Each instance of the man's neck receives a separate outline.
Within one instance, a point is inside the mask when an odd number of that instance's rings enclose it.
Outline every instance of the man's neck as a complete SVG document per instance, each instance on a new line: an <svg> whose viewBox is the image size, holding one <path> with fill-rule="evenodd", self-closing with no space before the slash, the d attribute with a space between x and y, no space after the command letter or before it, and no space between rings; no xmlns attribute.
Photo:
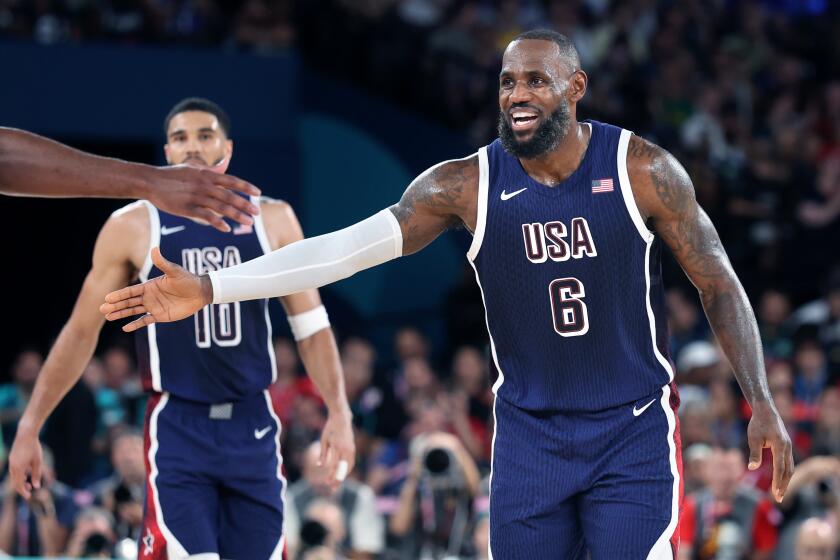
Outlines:
<svg viewBox="0 0 840 560"><path fill-rule="evenodd" d="M568 132L555 148L538 157L530 159L519 158L521 164L530 177L538 182L550 186L557 185L569 177L580 165L586 152L591 136L591 126L581 126L576 119L571 121Z"/></svg>

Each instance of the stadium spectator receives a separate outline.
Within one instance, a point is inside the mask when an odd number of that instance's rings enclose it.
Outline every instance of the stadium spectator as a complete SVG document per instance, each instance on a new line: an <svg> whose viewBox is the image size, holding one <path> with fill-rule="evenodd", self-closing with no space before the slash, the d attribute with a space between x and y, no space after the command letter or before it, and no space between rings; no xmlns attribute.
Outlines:
<svg viewBox="0 0 840 560"><path fill-rule="evenodd" d="M308 378L301 375L300 363L295 344L287 338L277 337L273 343L275 357L277 377L275 382L268 388L271 397L274 410L284 425L290 421L294 403L302 391L311 390L312 384L307 382Z"/></svg>
<svg viewBox="0 0 840 560"><path fill-rule="evenodd" d="M86 558L90 557L109 558L113 556L115 537L113 530L114 520L108 511L97 507L91 506L80 511L76 518L72 533L69 539L65 555L72 558Z"/></svg>
<svg viewBox="0 0 840 560"><path fill-rule="evenodd" d="M742 479L746 470L744 455L740 449L714 448L705 468L706 488L686 497L680 526L681 554L682 560L770 559L778 538L778 515L768 497L742 484Z"/></svg>
<svg viewBox="0 0 840 560"><path fill-rule="evenodd" d="M816 518L812 518L805 521L800 528L796 539L795 560L835 560L838 549L837 527L824 520Z"/></svg>
<svg viewBox="0 0 840 560"><path fill-rule="evenodd" d="M452 435L442 432L432 432L418 435L411 440L409 453L410 467L407 479L401 488L398 507L389 520L389 531L400 539L399 549L403 558L458 556L472 543L467 532L472 514L473 499L477 496L480 482L477 466L459 440Z"/></svg>
<svg viewBox="0 0 840 560"><path fill-rule="evenodd" d="M352 559L364 560L371 559L383 551L385 534L383 519L377 510L374 493L368 486L350 478L346 479L334 494L325 480L326 471L317 464L321 450L320 443L315 441L307 449L303 457L302 476L298 481L290 485L286 492L286 506L284 524L290 557L295 557L300 549L301 512L308 512L310 505L320 500L329 500L340 508L344 525L341 532L345 536L339 542L341 551Z"/></svg>
<svg viewBox="0 0 840 560"><path fill-rule="evenodd" d="M302 545L296 557L299 560L344 560L345 556L341 552L341 543L345 538L345 521L341 509L333 502L323 499L316 499L308 507L305 513L301 527L300 541Z"/></svg>
<svg viewBox="0 0 840 560"><path fill-rule="evenodd" d="M787 321L791 312L791 306L789 298L786 293L774 288L763 291L757 311L757 317L761 334L764 351L767 357L773 359L789 359L792 354L792 329Z"/></svg>
<svg viewBox="0 0 840 560"><path fill-rule="evenodd" d="M123 422L141 428L144 420L146 397L141 386L140 377L134 360L129 352L121 346L114 346L106 350L102 357L105 372L104 385L119 394L123 407L127 413Z"/></svg>
<svg viewBox="0 0 840 560"><path fill-rule="evenodd" d="M808 416L812 419L816 416L814 407L820 395L828 383L828 374L825 353L818 341L811 339L804 339L797 344L794 354L795 377L794 386L794 396L798 402L809 407L811 411Z"/></svg>
<svg viewBox="0 0 840 560"><path fill-rule="evenodd" d="M818 412L813 443L811 450L812 454L840 457L840 389L832 386L823 392L818 403Z"/></svg>
<svg viewBox="0 0 840 560"><path fill-rule="evenodd" d="M14 437L18 421L34 387L35 381L43 363L43 356L35 350L23 350L17 356L12 367L11 374L13 382L0 385L0 425L2 429L3 442L6 446L10 445Z"/></svg>
<svg viewBox="0 0 840 560"><path fill-rule="evenodd" d="M140 536L142 524L145 484L144 443L142 433L132 429L124 429L123 433L118 433L111 442L111 462L115 471L112 476L94 485L91 489L98 503L114 517L114 532L117 539L129 538L136 541Z"/></svg>
<svg viewBox="0 0 840 560"><path fill-rule="evenodd" d="M54 461L51 451L45 446L43 450L43 478L42 487L34 491L32 500L28 502L16 493L14 489L9 487L7 478L3 485L2 496L2 510L0 510L0 550L15 556L59 556L64 549L74 525L75 517L80 508L90 503L91 498L88 493L76 491L55 479Z"/></svg>
<svg viewBox="0 0 840 560"><path fill-rule="evenodd" d="M840 517L840 458L825 456L815 456L803 461L798 465L790 484L788 491L780 507L783 515L782 529L776 554L777 559L793 558L798 532L803 523L810 518L818 518L830 520L834 527L835 535Z"/></svg>

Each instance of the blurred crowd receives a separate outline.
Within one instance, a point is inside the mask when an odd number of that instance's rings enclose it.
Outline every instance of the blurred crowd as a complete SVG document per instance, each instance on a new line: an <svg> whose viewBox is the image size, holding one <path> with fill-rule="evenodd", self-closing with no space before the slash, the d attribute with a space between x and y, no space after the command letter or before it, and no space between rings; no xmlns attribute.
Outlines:
<svg viewBox="0 0 840 560"><path fill-rule="evenodd" d="M269 393L283 427L281 438L286 479L286 527L290 559L486 559L488 491L493 428L492 385L495 375L482 342L435 350L418 327L405 326L394 331L393 347L383 352L354 332L342 337L341 358L354 420L358 456L356 468L336 493L331 491L319 463L319 435L327 415L318 391L302 369L294 342L284 338L275 339L277 378ZM768 494L773 464L767 452L759 470L746 470L748 407L693 295L675 287L667 292L672 353L681 396L680 417L686 498L681 520L682 560L837 559L840 521L840 276L838 272L821 297L795 308L785 293L770 289L757 295L756 309L765 350L769 387L794 443L797 470L784 501L777 505ZM141 527L144 490L144 446L142 432L145 402L131 348L111 347L89 362L82 379L47 423L41 438L48 449L44 487L29 504L5 488L0 511L0 550L13 554L134 557ZM44 358L37 350L25 350L14 361L11 384L0 386L0 421L5 445L9 445ZM449 322L450 340L462 339L461 323Z"/></svg>
<svg viewBox="0 0 840 560"><path fill-rule="evenodd" d="M503 47L520 31L545 25L573 37L591 81L578 115L623 125L671 150L690 171L701 203L715 223L758 314L770 388L794 443L797 470L784 502L775 504L768 493L772 465L767 454L760 470L746 471L746 424L750 412L714 339L691 286L675 273L667 295L672 352L682 399L680 410L686 498L681 522L682 560L837 560L840 523L840 112L840 3L816 0L621 0L320 0L0 0L0 37L32 39L46 44L89 41L209 44L267 53L295 47L311 67L342 77L469 135L476 146L494 137L498 74ZM361 333L342 333L341 353L356 430L359 463L336 494L329 491L316 460L325 411L315 386L304 376L293 342L276 339L278 378L270 393L283 428L289 558L486 558L488 481L493 425L491 382L480 296L468 274L443 305L449 347L432 349L426 334L410 326L395 331L392 349L375 348ZM111 347L96 357L43 431L50 484L29 504L4 489L0 514L0 550L13 554L124 557L135 555L142 513L144 458L142 430L144 403L131 348ZM8 386L0 386L0 426L7 447L44 358L38 350L25 350L16 359Z"/></svg>
<svg viewBox="0 0 840 560"><path fill-rule="evenodd" d="M840 3L831 1L755 0L562 0L335 0L318 3L318 10L303 10L299 46L310 65L350 80L468 135L475 147L495 138L498 115L498 77L503 49L516 34L534 27L551 27L569 36L576 45L589 80L588 92L579 105L578 116L622 125L670 150L688 168L700 201L725 239L726 247L750 293L765 289L772 280L797 298L809 297L834 261L840 236L840 63Z"/></svg>
<svg viewBox="0 0 840 560"><path fill-rule="evenodd" d="M799 299L816 295L814 289L836 259L825 258L840 238L840 58L840 3L827 0L477 0L289 0L0 0L0 39L26 39L48 44L90 42L126 44L191 44L269 54L295 48L310 69L337 76L467 135L475 146L487 143L496 135L498 72L504 47L515 34L534 27L549 26L572 37L580 53L582 66L590 78L588 92L580 105L579 116L620 124L672 151L687 168L694 181L699 200L718 227L750 293L764 289L772 281Z"/></svg>

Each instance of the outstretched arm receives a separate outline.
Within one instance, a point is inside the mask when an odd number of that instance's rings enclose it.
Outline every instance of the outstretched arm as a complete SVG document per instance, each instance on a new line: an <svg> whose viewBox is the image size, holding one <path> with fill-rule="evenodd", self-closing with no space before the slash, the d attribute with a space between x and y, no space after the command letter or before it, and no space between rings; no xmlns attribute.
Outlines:
<svg viewBox="0 0 840 560"><path fill-rule="evenodd" d="M199 277L162 258L157 250L153 251L153 261L165 274L148 282L108 294L101 310L110 321L143 313L141 318L122 328L128 332L161 321L173 321L188 317L207 304L284 296L331 283L403 255L419 251L449 227L461 221L473 230L477 205L478 161L476 155L465 159L445 162L428 170L411 183L399 203L365 220L339 231L299 241L251 261Z"/></svg>
<svg viewBox="0 0 840 560"><path fill-rule="evenodd" d="M698 291L708 320L733 369L740 386L754 413L748 427L748 440L750 448L749 468L754 469L760 467L762 447L771 447L774 465L773 490L777 500L781 501L793 472L793 462L791 442L773 402L767 384L761 343L755 317L746 294L733 269L711 220L697 202L692 182L686 171L674 157L664 150L640 138L632 136L628 150L627 163L634 194L643 219L661 236Z"/></svg>
<svg viewBox="0 0 840 560"><path fill-rule="evenodd" d="M258 196L260 191L249 183L234 177L221 174L224 170L215 173L211 170L179 166L161 168L91 155L37 135L20 130L0 127L0 193L41 197L88 197L149 199L158 208L174 214L201 219L223 231L229 231L229 227L220 216L225 216L243 224L252 224L251 214L258 214L258 209L246 199L236 194L235 191Z"/></svg>

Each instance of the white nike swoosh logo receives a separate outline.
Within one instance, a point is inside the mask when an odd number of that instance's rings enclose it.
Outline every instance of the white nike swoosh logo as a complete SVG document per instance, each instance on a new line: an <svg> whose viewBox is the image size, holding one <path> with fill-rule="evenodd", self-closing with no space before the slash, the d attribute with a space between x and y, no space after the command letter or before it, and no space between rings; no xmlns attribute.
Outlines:
<svg viewBox="0 0 840 560"><path fill-rule="evenodd" d="M519 194L524 191L527 190L527 187L510 193L506 193L504 189L502 193L501 194L501 200L504 201L508 200Z"/></svg>
<svg viewBox="0 0 840 560"><path fill-rule="evenodd" d="M656 401L656 399L654 399L644 406L642 408L638 409L634 406L633 411L633 415L636 417L640 416L642 413Z"/></svg>
<svg viewBox="0 0 840 560"><path fill-rule="evenodd" d="M161 227L160 234L163 236L169 235L183 230L185 229L185 226L181 225L183 226L170 227L172 228L165 227Z"/></svg>
<svg viewBox="0 0 840 560"><path fill-rule="evenodd" d="M254 434L255 438L258 440L262 439L271 429L273 427L270 425L262 429L255 429Z"/></svg>

